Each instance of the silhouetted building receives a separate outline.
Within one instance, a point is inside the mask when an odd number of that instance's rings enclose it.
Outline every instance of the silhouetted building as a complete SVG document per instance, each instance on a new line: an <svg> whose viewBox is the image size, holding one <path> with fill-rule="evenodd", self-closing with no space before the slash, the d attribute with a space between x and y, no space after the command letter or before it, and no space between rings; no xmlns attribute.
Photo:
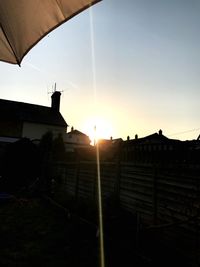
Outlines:
<svg viewBox="0 0 200 267"><path fill-rule="evenodd" d="M49 107L38 105L20 102L0 99L0 142L4 142L7 143L14 142L21 138L26 137L32 140L39 139L47 132L51 131L55 137L56 136L61 133L63 136L67 131L67 124L62 116L59 111L60 101L60 92L55 91L52 96L52 103L51 107Z"/></svg>
<svg viewBox="0 0 200 267"><path fill-rule="evenodd" d="M186 156L187 147L185 142L179 140L167 138L167 137L163 135L162 130L159 130L159 132L140 138L136 135L134 139L127 138L127 141L124 141L123 145L122 154L122 159L127 161L140 162L169 162L182 161L186 160L187 154Z"/></svg>
<svg viewBox="0 0 200 267"><path fill-rule="evenodd" d="M85 134L77 130L76 130L72 127L70 132L66 133L64 137L64 140L66 152L73 152L78 149L83 148L89 147L91 142L90 138Z"/></svg>
<svg viewBox="0 0 200 267"><path fill-rule="evenodd" d="M100 139L99 138L98 143L100 154L100 158L103 160L112 160L117 158L121 152L120 148L123 141L121 138L113 139L112 137L109 139Z"/></svg>

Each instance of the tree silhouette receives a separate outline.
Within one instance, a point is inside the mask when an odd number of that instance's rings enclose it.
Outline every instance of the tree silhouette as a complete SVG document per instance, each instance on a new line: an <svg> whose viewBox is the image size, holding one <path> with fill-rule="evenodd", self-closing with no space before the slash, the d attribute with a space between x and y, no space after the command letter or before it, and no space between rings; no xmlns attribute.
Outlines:
<svg viewBox="0 0 200 267"><path fill-rule="evenodd" d="M63 139L61 134L60 134L53 140L53 144L52 155L54 161L63 161L65 158L65 149Z"/></svg>
<svg viewBox="0 0 200 267"><path fill-rule="evenodd" d="M2 173L4 188L10 191L15 191L19 190L23 187L27 188L36 178L38 174L38 154L37 147L27 138L23 138L18 141L14 143L8 145L5 151L2 162Z"/></svg>
<svg viewBox="0 0 200 267"><path fill-rule="evenodd" d="M52 179L59 179L57 176L55 169L56 169L56 164L57 162L65 160L65 149L63 139L61 134L59 134L54 140L52 132L46 132L48 133L44 134L40 142L39 148L40 154L40 173L41 187L42 187L44 191L49 191L51 186L51 183Z"/></svg>

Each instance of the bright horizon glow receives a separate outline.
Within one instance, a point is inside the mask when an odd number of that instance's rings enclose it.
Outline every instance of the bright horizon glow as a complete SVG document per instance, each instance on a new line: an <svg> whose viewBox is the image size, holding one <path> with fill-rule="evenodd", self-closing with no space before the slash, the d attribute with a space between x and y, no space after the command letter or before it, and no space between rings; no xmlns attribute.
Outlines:
<svg viewBox="0 0 200 267"><path fill-rule="evenodd" d="M103 117L97 116L99 117L91 117L86 120L83 126L83 132L87 135L89 136L92 145L96 143L100 139L110 139L110 138L112 135L113 131L112 122L108 120L107 120Z"/></svg>

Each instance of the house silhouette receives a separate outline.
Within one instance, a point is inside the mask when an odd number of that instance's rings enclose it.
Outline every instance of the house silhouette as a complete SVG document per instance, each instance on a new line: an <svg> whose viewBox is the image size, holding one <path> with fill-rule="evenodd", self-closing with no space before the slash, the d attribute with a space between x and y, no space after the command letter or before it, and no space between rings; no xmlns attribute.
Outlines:
<svg viewBox="0 0 200 267"><path fill-rule="evenodd" d="M41 138L46 132L51 131L55 137L59 134L64 135L67 131L67 127L68 125L65 120L62 116L59 110L60 104L60 98L61 92L55 91L50 98L52 98L51 107L44 106L26 103L1 99L0 100L0 142L8 143L13 142L25 137L31 140L40 140Z"/></svg>

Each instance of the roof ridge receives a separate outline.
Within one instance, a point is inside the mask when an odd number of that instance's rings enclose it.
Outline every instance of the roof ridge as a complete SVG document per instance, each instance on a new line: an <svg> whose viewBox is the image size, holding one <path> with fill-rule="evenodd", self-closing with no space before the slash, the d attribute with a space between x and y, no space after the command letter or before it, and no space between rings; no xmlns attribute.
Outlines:
<svg viewBox="0 0 200 267"><path fill-rule="evenodd" d="M26 122L39 123L52 125L63 126L67 127L67 124L61 113L56 111L50 107L36 104L29 103L10 100L0 99L0 106L1 116L2 118L6 117L6 116L15 120L19 119L18 120Z"/></svg>
<svg viewBox="0 0 200 267"><path fill-rule="evenodd" d="M52 108L47 106L31 103L25 102L24 102L13 100L4 99L0 99L0 101L8 102L12 103L21 104L29 105L30 107L30 105L34 106L38 106L46 108Z"/></svg>

